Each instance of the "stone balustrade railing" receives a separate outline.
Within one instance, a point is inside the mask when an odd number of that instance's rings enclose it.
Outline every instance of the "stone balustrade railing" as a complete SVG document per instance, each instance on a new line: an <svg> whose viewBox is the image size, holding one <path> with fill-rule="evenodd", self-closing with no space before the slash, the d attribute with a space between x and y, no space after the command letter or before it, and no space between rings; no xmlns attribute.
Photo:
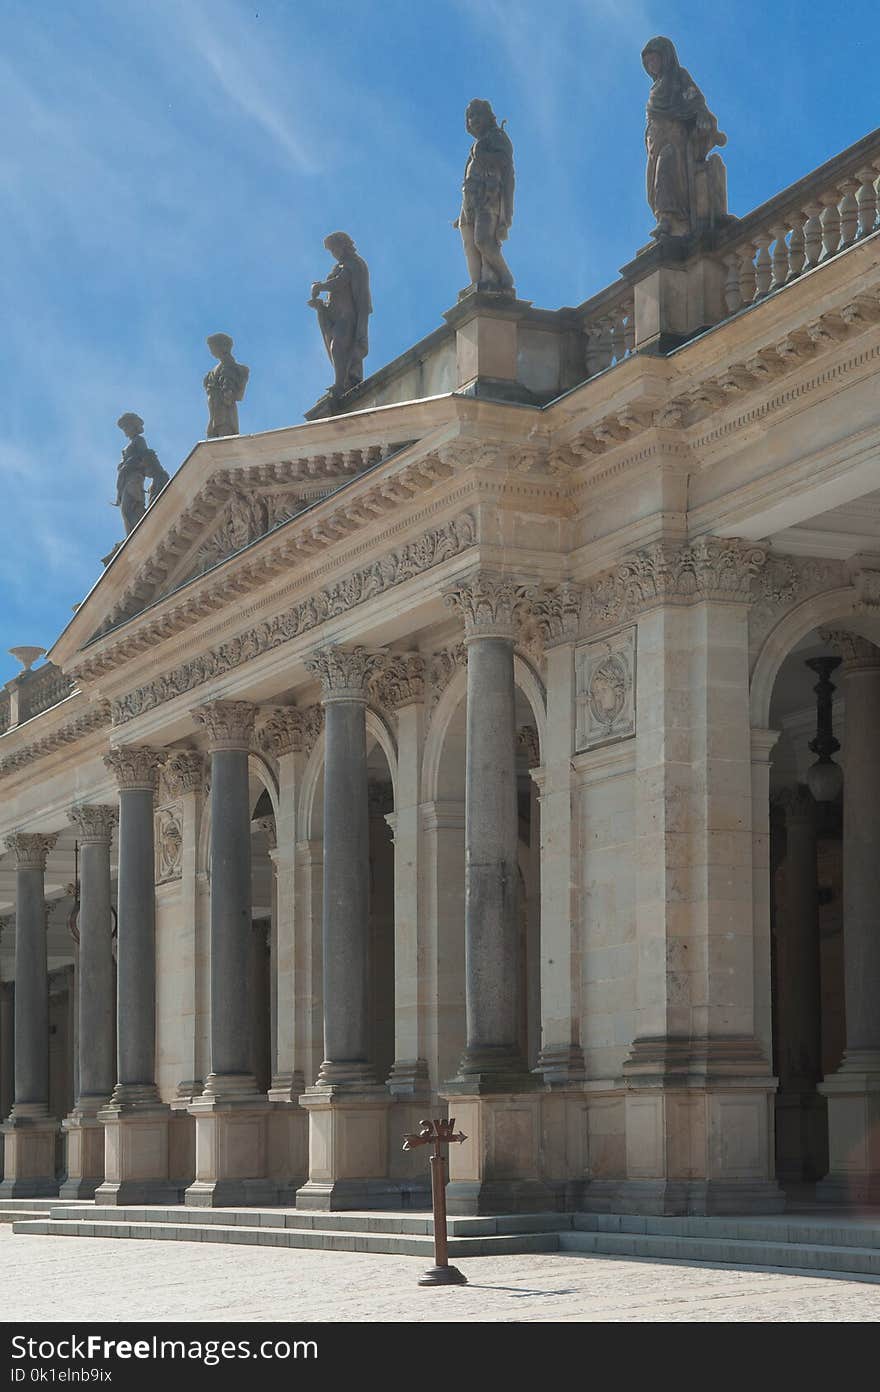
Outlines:
<svg viewBox="0 0 880 1392"><path fill-rule="evenodd" d="M587 376L591 377L622 361L635 350L634 292L632 286L624 280L620 280L580 306L578 312L586 341L586 362Z"/></svg>
<svg viewBox="0 0 880 1392"><path fill-rule="evenodd" d="M52 663L47 663L36 670L21 673L0 695L0 735L53 707L68 697L74 689L75 682Z"/></svg>
<svg viewBox="0 0 880 1392"><path fill-rule="evenodd" d="M725 302L729 315L756 302L873 233L878 227L878 178L880 174L880 129L853 145L734 224L723 235L716 248L726 267Z"/></svg>

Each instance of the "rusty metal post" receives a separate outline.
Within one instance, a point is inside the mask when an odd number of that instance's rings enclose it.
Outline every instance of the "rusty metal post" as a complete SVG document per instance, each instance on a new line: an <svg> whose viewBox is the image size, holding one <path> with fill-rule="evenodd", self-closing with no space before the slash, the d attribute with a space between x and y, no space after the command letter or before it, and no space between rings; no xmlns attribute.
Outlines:
<svg viewBox="0 0 880 1392"><path fill-rule="evenodd" d="M423 1285L467 1284L467 1278L455 1267L449 1265L446 1205L445 1195L446 1177L446 1162L442 1147L452 1142L464 1142L467 1138L461 1133L454 1133L454 1118L420 1122L419 1134L405 1136L403 1150L409 1150L421 1145L433 1144L434 1152L430 1157L435 1263L419 1280L418 1284Z"/></svg>

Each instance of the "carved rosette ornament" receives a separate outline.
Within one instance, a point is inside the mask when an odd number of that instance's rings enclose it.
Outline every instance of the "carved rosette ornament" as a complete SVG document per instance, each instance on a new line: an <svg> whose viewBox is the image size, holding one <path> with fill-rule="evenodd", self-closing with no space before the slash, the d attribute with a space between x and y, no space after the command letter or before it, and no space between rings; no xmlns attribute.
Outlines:
<svg viewBox="0 0 880 1392"><path fill-rule="evenodd" d="M232 751L248 751L251 746L258 707L249 702L217 700L194 709L191 713L193 720L207 729L210 752L227 750Z"/></svg>
<svg viewBox="0 0 880 1392"><path fill-rule="evenodd" d="M841 629L819 629L819 637L837 652L843 660L843 673L861 670L868 670L880 667L880 648L862 635Z"/></svg>
<svg viewBox="0 0 880 1392"><path fill-rule="evenodd" d="M380 698L383 704L390 708L395 709L424 700L425 692L425 660L419 652L409 653L392 655L387 663L380 682Z"/></svg>
<svg viewBox="0 0 880 1392"><path fill-rule="evenodd" d="M463 619L466 644L480 638L497 638L514 639L517 633L519 616L531 593L530 586L488 571L478 571L448 589L444 596L446 604L456 609Z"/></svg>
<svg viewBox="0 0 880 1392"><path fill-rule="evenodd" d="M303 708L295 707L277 707L272 710L259 732L259 743L263 752L277 758L293 752L310 752L323 727L323 709L319 704Z"/></svg>
<svg viewBox="0 0 880 1392"><path fill-rule="evenodd" d="M76 828L78 843L82 846L87 844L110 845L114 828L118 822L118 810L116 806L106 805L78 805L68 811L68 819Z"/></svg>
<svg viewBox="0 0 880 1392"><path fill-rule="evenodd" d="M15 832L5 837L4 843L6 850L14 852L17 867L23 869L36 869L45 871L48 854L54 847L58 838L58 833L50 834Z"/></svg>
<svg viewBox="0 0 880 1392"><path fill-rule="evenodd" d="M135 790L155 792L157 785L159 767L165 763L167 756L166 751L147 746L121 746L104 755L105 766L114 774L120 791Z"/></svg>
<svg viewBox="0 0 880 1392"><path fill-rule="evenodd" d="M316 652L305 664L308 669L320 678L322 691L322 703L326 705L333 701L355 701L366 702L371 680L384 670L387 663L387 654L369 651L361 645L347 650L332 644Z"/></svg>
<svg viewBox="0 0 880 1392"><path fill-rule="evenodd" d="M201 789L204 775L204 758L199 750L177 750L170 751L163 772L163 785L169 797L175 798Z"/></svg>

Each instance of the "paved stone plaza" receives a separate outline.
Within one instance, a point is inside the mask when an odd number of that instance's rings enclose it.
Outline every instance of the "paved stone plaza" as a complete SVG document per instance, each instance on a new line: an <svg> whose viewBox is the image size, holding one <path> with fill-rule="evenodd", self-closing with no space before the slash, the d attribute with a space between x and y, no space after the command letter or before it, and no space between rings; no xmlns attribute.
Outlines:
<svg viewBox="0 0 880 1392"><path fill-rule="evenodd" d="M0 1271L6 1323L79 1320L188 1321L331 1321L340 1322L451 1321L756 1322L877 1321L880 1317L880 1283L795 1274L783 1271L721 1268L698 1264L655 1263L560 1255L477 1258L467 1261L468 1288L422 1289L415 1284L424 1264L421 1259L179 1243L140 1242L133 1261L131 1244L101 1238L83 1242L17 1235L3 1227L0 1231Z"/></svg>

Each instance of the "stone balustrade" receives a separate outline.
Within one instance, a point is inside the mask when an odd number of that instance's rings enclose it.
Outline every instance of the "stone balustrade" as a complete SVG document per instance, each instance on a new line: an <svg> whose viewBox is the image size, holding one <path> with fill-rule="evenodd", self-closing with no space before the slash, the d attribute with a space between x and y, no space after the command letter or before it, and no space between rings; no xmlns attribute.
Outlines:
<svg viewBox="0 0 880 1392"><path fill-rule="evenodd" d="M880 174L880 136L875 131L732 225L718 248L727 269L723 296L729 315L760 300L873 233L878 225L878 178Z"/></svg>
<svg viewBox="0 0 880 1392"><path fill-rule="evenodd" d="M586 340L585 355L587 376L591 377L621 362L635 350L635 333L634 291L626 281L621 280L585 303L578 311Z"/></svg>
<svg viewBox="0 0 880 1392"><path fill-rule="evenodd" d="M19 724L56 705L70 695L74 688L74 682L52 663L46 663L34 672L26 674L26 680L22 681L19 692Z"/></svg>

